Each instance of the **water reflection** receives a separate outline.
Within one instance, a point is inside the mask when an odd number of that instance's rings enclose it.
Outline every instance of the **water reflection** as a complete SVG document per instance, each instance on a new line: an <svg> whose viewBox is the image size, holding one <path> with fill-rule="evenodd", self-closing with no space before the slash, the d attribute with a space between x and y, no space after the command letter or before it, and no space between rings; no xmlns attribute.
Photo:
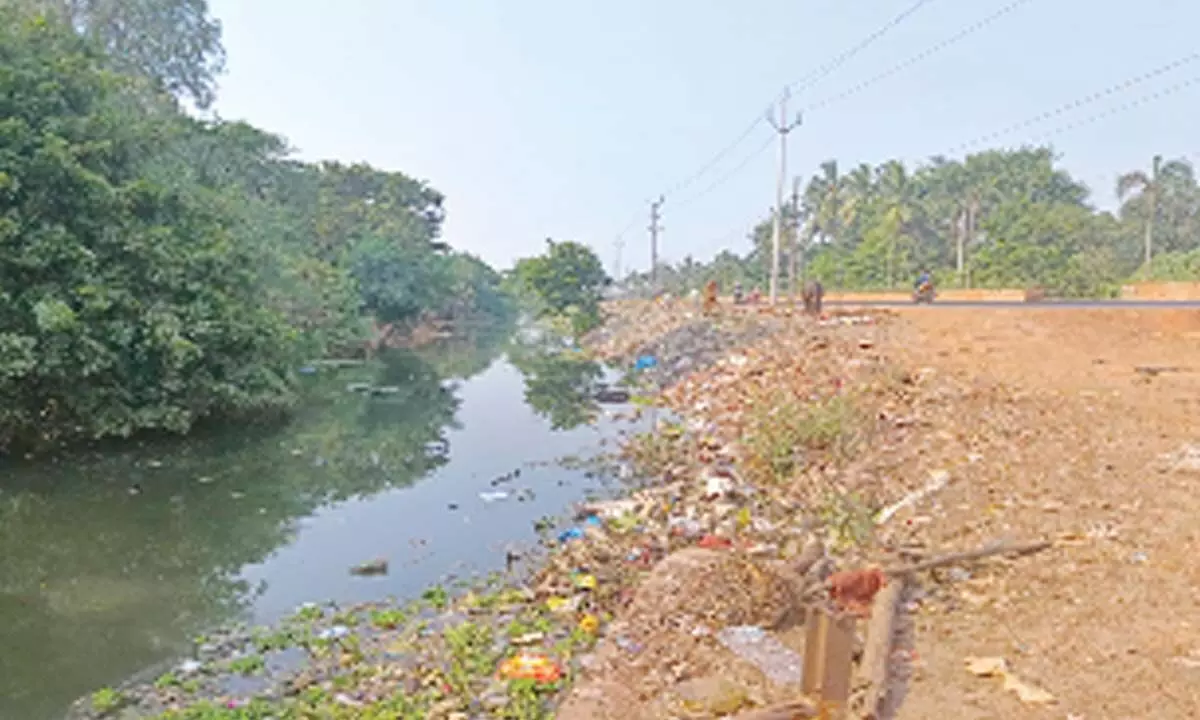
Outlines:
<svg viewBox="0 0 1200 720"><path fill-rule="evenodd" d="M239 574L245 565L261 562L294 537L298 521L327 503L412 484L447 462L447 454L429 449L445 445L448 429L453 429L460 401L447 379L466 379L486 369L501 350L503 336L482 335L463 342L388 355L381 364L317 374L310 380L312 400L287 429L208 433L177 442L148 444L120 453L89 453L38 464L10 464L0 469L0 697L0 718L55 718L72 698L185 651L195 631L243 615L262 588L251 587ZM373 396L346 390L351 382L394 387L395 393Z"/></svg>
<svg viewBox="0 0 1200 720"><path fill-rule="evenodd" d="M524 401L536 412L549 420L554 430L568 430L585 424L595 416L598 406L593 398L596 385L605 375L604 367L588 359L575 350L555 341L543 342L513 340L506 355L510 361L523 374L525 385Z"/></svg>

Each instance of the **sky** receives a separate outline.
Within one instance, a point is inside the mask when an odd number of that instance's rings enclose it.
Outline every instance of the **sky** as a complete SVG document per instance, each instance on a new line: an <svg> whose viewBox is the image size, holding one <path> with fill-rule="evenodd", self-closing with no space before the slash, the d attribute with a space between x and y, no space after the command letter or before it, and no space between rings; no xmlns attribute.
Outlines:
<svg viewBox="0 0 1200 720"><path fill-rule="evenodd" d="M501 268L544 249L544 238L587 242L612 270L620 237L622 271L649 266L649 201L664 193L660 257L668 261L748 249L747 231L774 207L779 154L770 126L762 122L707 172L685 183L759 119L787 85L809 77L914 4L912 0L406 0L210 0L211 12L222 22L229 66L220 83L217 111L224 119L244 120L287 137L301 158L364 162L425 180L446 195L445 240ZM934 47L1008 4L1010 0L933 0L788 101L803 117L788 139L788 176L810 177L827 158L846 168L898 158L914 164L938 153L961 158L959 147L1197 52L1200 3L1193 0L1030 0L988 26L848 96L824 102ZM1200 83L1124 111L1116 107L1200 75L1199 61L996 139L992 147L1049 141L1062 156L1062 165L1095 190L1094 202L1110 209L1116 176L1149 164L1152 155L1200 157ZM1056 129L1110 110L1116 114L1048 137Z"/></svg>

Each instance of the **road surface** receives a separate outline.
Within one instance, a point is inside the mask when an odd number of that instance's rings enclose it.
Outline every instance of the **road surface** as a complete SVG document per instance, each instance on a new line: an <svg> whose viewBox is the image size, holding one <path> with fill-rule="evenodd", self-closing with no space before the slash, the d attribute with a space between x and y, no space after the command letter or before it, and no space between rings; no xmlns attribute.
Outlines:
<svg viewBox="0 0 1200 720"><path fill-rule="evenodd" d="M1032 309L1036 308L1089 309L1126 308L1200 309L1200 301L1140 300L1048 300L1037 302L1009 301L966 301L936 300L931 304L920 305L910 302L826 300L824 304L828 306L849 307L889 307L970 308L974 307L989 308L1021 308Z"/></svg>

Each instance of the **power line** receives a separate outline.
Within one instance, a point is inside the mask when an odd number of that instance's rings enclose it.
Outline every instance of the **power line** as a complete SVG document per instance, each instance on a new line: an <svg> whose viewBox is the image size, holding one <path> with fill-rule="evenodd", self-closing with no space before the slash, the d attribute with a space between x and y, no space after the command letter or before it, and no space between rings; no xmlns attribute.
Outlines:
<svg viewBox="0 0 1200 720"><path fill-rule="evenodd" d="M963 143L942 154L949 155L1030 126L1038 122L1049 119L1108 96L1200 58L1189 56L1162 67L1131 79L1113 87L1067 104L1048 112L1043 113L999 131L992 132L968 143ZM1036 139L1044 140L1094 123L1111 116L1169 96L1200 83L1200 76L1196 76L1154 92L1142 96L1118 106L1059 127L1037 136ZM753 159L770 147L776 138L772 137L716 182L697 195L679 204L691 203L718 187L739 171Z"/></svg>
<svg viewBox="0 0 1200 720"><path fill-rule="evenodd" d="M1149 103L1169 96L1200 83L1200 76L1194 76L1188 79L1154 92L1148 93L1123 104L1072 123L1061 126L1035 137L1036 140L1044 140L1078 128L1086 126L1120 113L1128 111Z"/></svg>
<svg viewBox="0 0 1200 720"><path fill-rule="evenodd" d="M962 29L953 35L932 46L906 59L886 70L843 91L811 104L804 108L805 112L821 109L858 94L886 79L887 79L950 47L973 34L987 27L1001 18L1033 0L1015 0L995 12Z"/></svg>
<svg viewBox="0 0 1200 720"><path fill-rule="evenodd" d="M799 80L790 84L788 88L796 88L797 92L803 92L835 70L850 59L885 35L923 7L935 0L917 0L915 3L897 15L858 43Z"/></svg>
<svg viewBox="0 0 1200 720"><path fill-rule="evenodd" d="M665 192L666 195L672 195L688 187L710 170L757 129L764 120L761 114L744 130L738 136L735 140L720 151L696 171L683 180L678 182Z"/></svg>
<svg viewBox="0 0 1200 720"><path fill-rule="evenodd" d="M922 7L935 0L919 0L853 47L845 51L830 61L816 69L800 80L788 85L788 90L802 84L801 91L824 77L884 35ZM712 157L697 170L671 186L664 194L672 195L685 189L712 169L756 130L763 121L763 116L756 116L754 120L730 143ZM1018 0L1025 3L1031 0Z"/></svg>
<svg viewBox="0 0 1200 720"><path fill-rule="evenodd" d="M1157 68L1059 106L1051 110L978 137L971 141L959 144L946 153L955 154L964 150L991 142L1003 136L1022 130L1040 122L1049 120L1081 107L1094 103L1135 86L1196 61L1200 59L1200 54L1193 53ZM1192 81L1188 81L1178 86L1173 86L1169 91L1174 92L1188 86ZM1158 95L1154 94L1148 97L1157 99Z"/></svg>
<svg viewBox="0 0 1200 720"><path fill-rule="evenodd" d="M696 194L675 203L675 207L685 207L715 190L741 171L754 159L772 146L776 138L773 136L766 138L765 142L754 150L740 162Z"/></svg>
<svg viewBox="0 0 1200 720"><path fill-rule="evenodd" d="M1008 5L964 28L955 34L890 68L844 91L807 106L804 111L823 108L857 94L959 42L1033 0L1012 0ZM912 6L853 48L789 87L801 84L823 71L827 74L896 26L930 0L924 0ZM764 121L760 115L730 144L719 152L697 171L675 185L666 194L671 195L688 187L710 170L751 134ZM680 202L676 206L689 204L722 185L746 166L752 158L764 151L771 145L768 141L720 178L695 195Z"/></svg>

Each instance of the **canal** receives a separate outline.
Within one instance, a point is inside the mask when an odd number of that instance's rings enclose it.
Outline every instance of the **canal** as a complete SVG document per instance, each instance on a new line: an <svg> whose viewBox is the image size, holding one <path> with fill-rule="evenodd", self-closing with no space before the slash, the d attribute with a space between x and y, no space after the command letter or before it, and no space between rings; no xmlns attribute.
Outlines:
<svg viewBox="0 0 1200 720"><path fill-rule="evenodd" d="M59 720L73 699L188 653L196 633L231 622L268 623L310 601L352 602L414 595L431 585L505 568L506 551L536 542L535 523L591 493L602 493L613 480L562 458L585 458L614 447L621 434L639 428L590 402L589 384L609 372L554 341L492 332L409 351L395 351L371 365L309 369L306 404L285 427L208 429L183 440L145 442L115 450L79 452L50 461L8 463L0 474L0 718ZM350 567L377 558L388 560L388 574L368 577L350 574Z"/></svg>

